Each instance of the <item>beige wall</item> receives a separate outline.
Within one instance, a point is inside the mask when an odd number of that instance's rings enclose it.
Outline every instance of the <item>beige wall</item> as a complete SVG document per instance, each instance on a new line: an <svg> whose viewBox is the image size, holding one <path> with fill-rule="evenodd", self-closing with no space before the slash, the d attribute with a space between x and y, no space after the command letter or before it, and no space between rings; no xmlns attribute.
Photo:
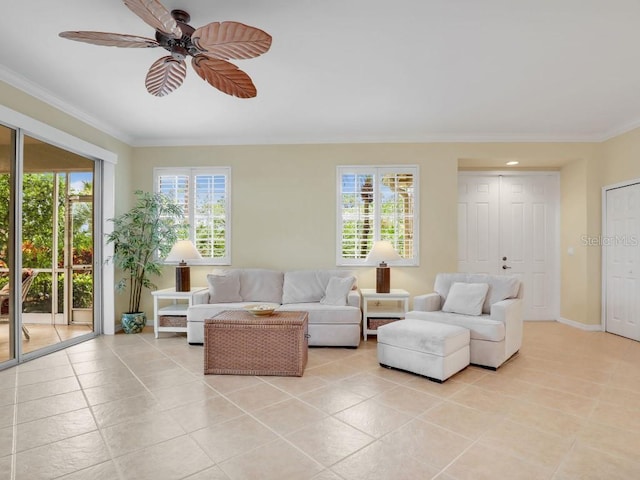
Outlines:
<svg viewBox="0 0 640 480"><path fill-rule="evenodd" d="M228 165L232 167L232 254L233 266L258 266L284 269L333 267L335 263L336 166L354 164L418 164L420 168L420 267L393 267L392 282L394 287L405 288L414 295L431 290L435 273L457 268L457 169L503 169L507 160L519 160L530 169L553 169L561 171L561 317L591 326L600 323L600 250L594 247L582 247L581 235L599 235L601 227L601 186L640 177L640 128L603 143L470 143L234 146L134 148L0 81L0 103L6 106L117 154L119 161L116 171L116 213L124 212L131 203L134 188L152 190L152 169L156 166L176 166ZM372 268L359 268L361 286L374 286L374 272ZM209 267L193 268L193 283L202 284ZM157 282L162 287L173 285L173 268ZM116 312L123 311L124 296L117 296ZM146 295L143 307L151 312L151 295ZM574 247L574 255L567 254L570 246Z"/></svg>

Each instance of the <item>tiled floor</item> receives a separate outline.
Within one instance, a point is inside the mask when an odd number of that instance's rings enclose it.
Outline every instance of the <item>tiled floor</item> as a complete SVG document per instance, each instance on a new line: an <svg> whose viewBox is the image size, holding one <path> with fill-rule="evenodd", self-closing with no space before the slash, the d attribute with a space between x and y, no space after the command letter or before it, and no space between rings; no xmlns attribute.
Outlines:
<svg viewBox="0 0 640 480"><path fill-rule="evenodd" d="M355 349L310 349L309 363L303 378L223 376L203 376L203 347L188 346L183 336L154 339L152 334L105 336L0 373L0 479L183 479L438 479L640 479L640 343L607 334L583 332L557 323L526 323L524 345L519 355L496 372L470 367L442 385L405 373L378 367L375 339Z"/></svg>

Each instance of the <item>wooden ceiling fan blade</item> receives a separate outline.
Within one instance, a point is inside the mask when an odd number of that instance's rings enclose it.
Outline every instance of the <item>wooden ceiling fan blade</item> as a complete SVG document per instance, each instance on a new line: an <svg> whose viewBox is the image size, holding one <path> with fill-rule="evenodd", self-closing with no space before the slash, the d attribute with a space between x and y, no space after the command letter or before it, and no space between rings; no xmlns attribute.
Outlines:
<svg viewBox="0 0 640 480"><path fill-rule="evenodd" d="M182 60L178 60L170 56L159 58L150 68L145 79L145 85L149 93L155 96L161 97L167 95L175 90L182 85L186 75L186 63Z"/></svg>
<svg viewBox="0 0 640 480"><path fill-rule="evenodd" d="M114 33L86 31L66 31L59 34L60 37L76 41L98 45L107 46L111 46L127 48L151 48L159 46L158 42L153 39L131 35L118 34Z"/></svg>
<svg viewBox="0 0 640 480"><path fill-rule="evenodd" d="M226 94L241 98L251 98L257 95L256 88L248 75L237 67L229 62L204 55L196 55L192 60L192 66L199 76L211 85Z"/></svg>
<svg viewBox="0 0 640 480"><path fill-rule="evenodd" d="M182 32L176 21L171 14L161 3L156 0L124 0L125 5L145 22L153 28L174 38L182 38Z"/></svg>
<svg viewBox="0 0 640 480"><path fill-rule="evenodd" d="M208 56L225 60L232 59L246 59L256 57L268 51L271 45L272 37L262 30L238 22L226 21L224 22L213 22L195 30L191 38L194 45Z"/></svg>

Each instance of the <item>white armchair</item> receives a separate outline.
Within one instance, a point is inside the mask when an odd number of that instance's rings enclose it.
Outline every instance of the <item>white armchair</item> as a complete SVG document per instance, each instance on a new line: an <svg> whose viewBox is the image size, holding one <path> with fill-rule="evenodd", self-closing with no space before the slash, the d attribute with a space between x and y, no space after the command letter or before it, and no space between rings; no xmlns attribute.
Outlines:
<svg viewBox="0 0 640 480"><path fill-rule="evenodd" d="M434 287L434 293L416 296L413 301L413 310L407 313L406 319L418 319L461 326L470 330L470 363L490 368L496 369L517 352L521 348L523 329L522 298L523 292L522 284L517 277L482 274L452 273L442 273L437 275ZM478 299L450 296L450 289L456 283L489 285L486 294L476 306L478 314L469 314L465 301L478 301ZM455 295L459 295L457 287Z"/></svg>

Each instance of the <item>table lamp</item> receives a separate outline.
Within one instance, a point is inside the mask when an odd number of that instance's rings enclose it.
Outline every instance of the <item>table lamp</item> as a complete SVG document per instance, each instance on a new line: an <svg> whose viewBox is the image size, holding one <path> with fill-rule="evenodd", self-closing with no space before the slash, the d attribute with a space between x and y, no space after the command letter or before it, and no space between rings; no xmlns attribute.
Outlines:
<svg viewBox="0 0 640 480"><path fill-rule="evenodd" d="M383 240L374 242L373 246L366 258L367 261L379 263L378 267L376 269L376 293L390 293L390 269L385 261L390 261L401 260L402 258L395 250L390 241Z"/></svg>
<svg viewBox="0 0 640 480"><path fill-rule="evenodd" d="M187 265L186 260L194 260L202 258L191 240L180 240L174 244L165 261L170 262L179 262L176 268L176 281L175 290L178 292L185 292L190 291L190 267Z"/></svg>

